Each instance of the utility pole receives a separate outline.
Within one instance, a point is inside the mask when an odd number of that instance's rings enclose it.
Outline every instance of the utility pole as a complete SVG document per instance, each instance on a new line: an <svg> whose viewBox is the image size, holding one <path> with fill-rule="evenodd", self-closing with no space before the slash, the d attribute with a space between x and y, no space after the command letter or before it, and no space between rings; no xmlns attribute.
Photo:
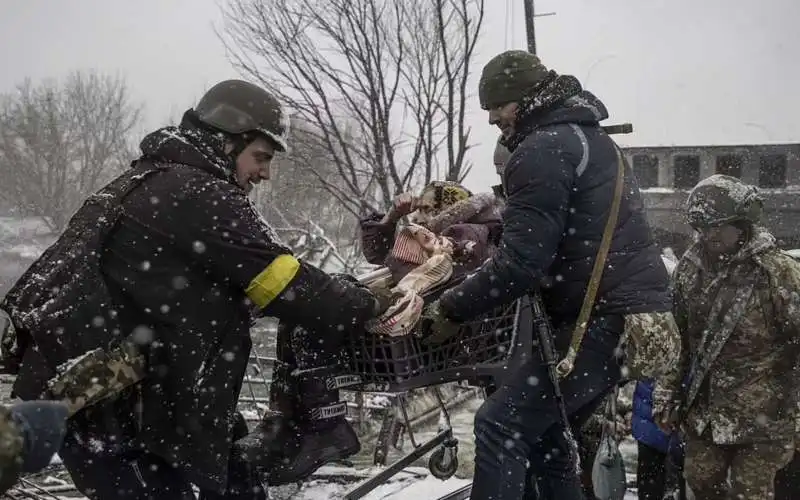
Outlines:
<svg viewBox="0 0 800 500"><path fill-rule="evenodd" d="M534 0L523 0L524 4L524 12L528 51L535 55L537 54L537 49L535 35L535 17L541 17L555 15L555 12L551 12L539 14L535 13ZM633 126L629 123L604 126L603 129L609 134L628 134L633 132Z"/></svg>
<svg viewBox="0 0 800 500"><path fill-rule="evenodd" d="M535 13L535 9L534 0L523 0L524 4L524 14L526 30L526 34L528 51L534 54L537 54L537 50L535 34L535 25L534 21L536 17L542 17L555 15L555 12L549 12L538 14Z"/></svg>
<svg viewBox="0 0 800 500"><path fill-rule="evenodd" d="M524 0L524 14L525 20L528 51L533 54L537 54L535 35L535 22L534 24L535 13L534 0Z"/></svg>

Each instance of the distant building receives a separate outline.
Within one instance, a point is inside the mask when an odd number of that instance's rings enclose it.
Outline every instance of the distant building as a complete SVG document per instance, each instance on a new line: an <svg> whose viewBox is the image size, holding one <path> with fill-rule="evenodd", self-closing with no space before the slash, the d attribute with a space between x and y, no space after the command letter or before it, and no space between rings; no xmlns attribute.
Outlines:
<svg viewBox="0 0 800 500"><path fill-rule="evenodd" d="M766 225L776 234L782 247L800 247L800 150L800 143L752 145L632 147L622 149L636 176L644 195L649 217L657 238L662 245L672 247L682 252L689 243L692 231L685 222L683 209L689 190L702 179L716 173L732 175L761 188L765 196Z"/></svg>

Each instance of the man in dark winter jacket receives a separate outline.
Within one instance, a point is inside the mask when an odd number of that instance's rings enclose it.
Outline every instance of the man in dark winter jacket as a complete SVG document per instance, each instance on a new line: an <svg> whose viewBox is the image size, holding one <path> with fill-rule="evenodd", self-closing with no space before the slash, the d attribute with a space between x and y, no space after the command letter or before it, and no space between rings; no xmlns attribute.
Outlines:
<svg viewBox="0 0 800 500"><path fill-rule="evenodd" d="M277 100L261 88L233 79L211 87L195 108L186 112L180 126L163 128L146 136L141 144L142 155L130 170L89 200L71 221L65 233L18 282L3 302L21 338L20 366L15 393L24 399L35 399L45 393L58 365L91 349L133 344L145 361L140 382L127 387L108 402L85 409L72 417L61 455L77 487L91 499L194 498L191 483L201 487L201 498L260 499L266 496L247 461L249 448L240 446L232 453L232 443L247 434L247 427L235 408L252 347L249 332L252 315L269 316L319 332L312 346L336 352L348 331L381 313L385 306L368 290L345 279L332 277L292 256L246 198L251 188L268 177L273 155L286 149L287 121ZM344 419L336 390L315 375L304 375L329 363L327 356L306 364L294 384L280 379L276 385L292 403L286 414L270 417L268 442L258 441L263 459L303 473L332 458L357 451L358 441ZM78 278L68 285L53 287L53 276L74 261ZM42 314L51 303L64 303L64 311ZM58 318L52 329L43 326L50 317ZM97 227L107 225L108 230L92 237ZM92 290L80 288L82 282L93 282ZM96 266L84 265L99 255ZM96 206L111 207L98 213Z"/></svg>
<svg viewBox="0 0 800 500"><path fill-rule="evenodd" d="M502 238L497 253L473 275L446 293L427 311L440 335L452 330L454 325L539 288L554 328L556 347L563 358L581 306L613 199L619 161L616 146L598 124L608 116L604 105L573 77L549 72L535 55L522 51L507 51L492 59L483 70L479 90L482 109L488 110L490 122L503 130L503 143L512 152L502 176L506 198ZM537 488L541 498L578 499L583 497L559 417L546 367L536 358L505 379L477 413L475 421L476 460L472 499L529 498ZM615 353L624 325L624 315L670 310L667 273L652 240L635 178L626 165L620 213L596 301L573 371L560 383L570 418L588 418L621 376ZM527 479L533 475L535 486Z"/></svg>

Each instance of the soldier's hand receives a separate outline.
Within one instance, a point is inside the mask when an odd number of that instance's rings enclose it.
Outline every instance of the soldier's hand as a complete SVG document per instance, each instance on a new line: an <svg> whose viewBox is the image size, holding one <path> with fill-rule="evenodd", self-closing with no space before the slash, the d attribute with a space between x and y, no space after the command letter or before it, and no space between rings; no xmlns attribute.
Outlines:
<svg viewBox="0 0 800 500"><path fill-rule="evenodd" d="M399 292L395 292L391 289L381 284L369 286L369 288L375 298L376 304L374 315L374 317L378 317L384 314L391 306L395 301L402 297L403 294Z"/></svg>
<svg viewBox="0 0 800 500"><path fill-rule="evenodd" d="M602 421L602 430L608 435L613 436L617 442L621 442L625 437L631 433L630 414L624 415L620 413L614 414L613 421L609 415L604 415Z"/></svg>
<svg viewBox="0 0 800 500"><path fill-rule="evenodd" d="M677 424L677 418L679 403L675 391L662 388L656 383L652 395L652 413L653 419L657 426L665 433L670 434L674 431Z"/></svg>
<svg viewBox="0 0 800 500"><path fill-rule="evenodd" d="M425 345L435 345L440 344L458 334L461 327L459 323L453 321L447 318L442 310L439 300L436 300L424 309L422 319L427 320L431 322L431 334L420 341Z"/></svg>
<svg viewBox="0 0 800 500"><path fill-rule="evenodd" d="M678 426L677 419L677 408L665 410L659 413L654 412L653 417L654 421L661 431L669 435L676 431Z"/></svg>

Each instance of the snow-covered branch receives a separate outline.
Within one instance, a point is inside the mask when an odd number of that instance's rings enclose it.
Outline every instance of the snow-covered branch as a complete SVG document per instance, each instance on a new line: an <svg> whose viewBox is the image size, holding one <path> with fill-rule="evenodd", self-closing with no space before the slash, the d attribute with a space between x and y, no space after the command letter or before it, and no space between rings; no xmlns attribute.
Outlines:
<svg viewBox="0 0 800 500"><path fill-rule="evenodd" d="M467 88L474 48L482 26L485 0L269 0L231 0L222 8L226 24L220 35L228 49L230 58L245 76L261 83L285 102L306 129L304 144L315 141L329 165L328 170L309 167L317 182L355 216L386 208L397 193L437 178L462 179L469 167L464 158L469 146L469 128L465 123Z"/></svg>

